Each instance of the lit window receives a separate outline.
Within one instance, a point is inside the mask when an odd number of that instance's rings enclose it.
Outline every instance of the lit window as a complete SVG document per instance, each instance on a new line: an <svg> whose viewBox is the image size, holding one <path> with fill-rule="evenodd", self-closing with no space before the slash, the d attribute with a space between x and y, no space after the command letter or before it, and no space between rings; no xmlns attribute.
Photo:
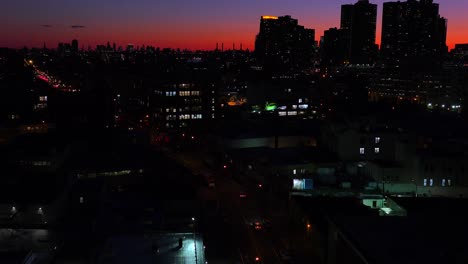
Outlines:
<svg viewBox="0 0 468 264"><path fill-rule="evenodd" d="M295 168L293 171L294 176L295 175L297 174L297 170Z"/></svg>
<svg viewBox="0 0 468 264"><path fill-rule="evenodd" d="M442 182L442 187L445 187L446 185L446 179L443 179Z"/></svg>
<svg viewBox="0 0 468 264"><path fill-rule="evenodd" d="M83 204L84 202L84 197L80 197L79 200L80 204Z"/></svg>
<svg viewBox="0 0 468 264"><path fill-rule="evenodd" d="M379 154L380 152L380 148L375 148L375 154Z"/></svg>
<svg viewBox="0 0 468 264"><path fill-rule="evenodd" d="M432 187L434 182L433 179L430 179L430 186Z"/></svg>
<svg viewBox="0 0 468 264"><path fill-rule="evenodd" d="M365 148L360 148L360 154L363 155L365 154Z"/></svg>
<svg viewBox="0 0 468 264"><path fill-rule="evenodd" d="M426 186L427 186L427 179L424 179L424 181L423 185Z"/></svg>
<svg viewBox="0 0 468 264"><path fill-rule="evenodd" d="M449 180L446 182L448 182L448 186L452 186L452 184L451 179L447 179Z"/></svg>
<svg viewBox="0 0 468 264"><path fill-rule="evenodd" d="M375 144L379 144L381 140L381 138L379 137L375 137Z"/></svg>

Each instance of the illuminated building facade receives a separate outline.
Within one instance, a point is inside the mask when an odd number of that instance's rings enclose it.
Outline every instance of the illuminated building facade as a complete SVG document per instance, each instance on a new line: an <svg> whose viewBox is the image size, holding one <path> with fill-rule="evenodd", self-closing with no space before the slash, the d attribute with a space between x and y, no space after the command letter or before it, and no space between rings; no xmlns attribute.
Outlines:
<svg viewBox="0 0 468 264"><path fill-rule="evenodd" d="M214 84L208 85L203 85L195 83L172 83L163 85L161 87L154 90L152 105L152 109L156 124L159 128L169 130L190 127L196 123L200 124L202 120L207 120L214 119L216 115Z"/></svg>
<svg viewBox="0 0 468 264"><path fill-rule="evenodd" d="M315 29L308 29L298 24L298 20L290 17L292 16L283 16L279 17L273 16L262 16L260 23L260 31L256 38L255 47L255 52L258 59L266 66L276 66L285 65L295 67L306 65L310 63L314 49L315 43Z"/></svg>
<svg viewBox="0 0 468 264"><path fill-rule="evenodd" d="M341 12L341 30L343 30L341 38L349 44L345 48L348 53L349 53L350 63L355 64L371 64L375 61L378 49L378 48L375 42L376 38L377 4L370 4L368 0L359 0L358 2L352 5L343 5Z"/></svg>
<svg viewBox="0 0 468 264"><path fill-rule="evenodd" d="M438 74L420 73L409 76L402 76L401 74L384 72L376 74L371 78L368 86L369 94L369 100L373 102L380 102L384 101L396 105L405 103L420 104L425 106L430 110L454 112L461 112L463 107L463 81L455 78L456 75L447 71L442 74Z"/></svg>
<svg viewBox="0 0 468 264"><path fill-rule="evenodd" d="M330 28L324 32L323 43L321 46L322 58L323 64L327 65L340 65L349 62L349 31L345 29Z"/></svg>
<svg viewBox="0 0 468 264"><path fill-rule="evenodd" d="M439 15L439 5L430 0L409 0L405 2L390 2L384 3L383 12L381 51L385 64L391 68L418 69L440 64L443 56L447 50L446 42L447 32L447 20Z"/></svg>

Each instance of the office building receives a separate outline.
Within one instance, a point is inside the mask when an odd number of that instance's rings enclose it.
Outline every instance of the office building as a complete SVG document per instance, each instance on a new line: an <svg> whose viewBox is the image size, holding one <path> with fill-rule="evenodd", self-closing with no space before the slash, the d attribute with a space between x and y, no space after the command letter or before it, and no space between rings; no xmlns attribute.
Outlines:
<svg viewBox="0 0 468 264"><path fill-rule="evenodd" d="M289 16L275 17L277 16L262 16L260 23L260 31L256 38L255 47L256 57L266 66L282 66L286 65L294 68L295 67L310 65L315 45L315 29L308 29L298 24L298 20L294 19Z"/></svg>
<svg viewBox="0 0 468 264"><path fill-rule="evenodd" d="M447 20L439 15L439 4L435 3L431 0L409 0L405 2L390 2L384 3L383 12L382 37L382 41L381 53L385 64L390 68L419 69L440 65L443 56L447 50L446 42L447 30Z"/></svg>
<svg viewBox="0 0 468 264"><path fill-rule="evenodd" d="M377 45L375 44L376 36L377 6L376 4L372 4L367 0L359 0L358 2L352 5L343 5L341 11L341 28L343 31L343 40L349 43L349 49L348 49L350 61L351 64L371 64L375 61L378 49Z"/></svg>
<svg viewBox="0 0 468 264"><path fill-rule="evenodd" d="M73 39L71 43L71 50L73 53L77 53L79 49L78 42L78 40L77 39Z"/></svg>
<svg viewBox="0 0 468 264"><path fill-rule="evenodd" d="M208 85L195 82L185 83L172 82L158 87L154 91L154 95L151 104L154 117L160 129L169 130L185 129L201 123L207 123L201 121L206 121L215 118L215 93L213 84Z"/></svg>
<svg viewBox="0 0 468 264"><path fill-rule="evenodd" d="M336 65L340 65L349 63L349 31L345 29L330 28L324 32L323 42L321 46L322 58L322 62L325 66Z"/></svg>

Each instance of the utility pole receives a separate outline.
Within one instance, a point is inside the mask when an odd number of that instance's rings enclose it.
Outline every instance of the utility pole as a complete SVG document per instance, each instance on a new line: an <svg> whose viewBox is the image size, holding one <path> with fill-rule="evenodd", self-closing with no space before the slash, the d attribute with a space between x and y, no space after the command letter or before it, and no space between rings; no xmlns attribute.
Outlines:
<svg viewBox="0 0 468 264"><path fill-rule="evenodd" d="M196 222L194 217L192 217L193 227L193 233L194 247L195 259L195 263L198 264L197 248L196 243L197 245L196 234Z"/></svg>

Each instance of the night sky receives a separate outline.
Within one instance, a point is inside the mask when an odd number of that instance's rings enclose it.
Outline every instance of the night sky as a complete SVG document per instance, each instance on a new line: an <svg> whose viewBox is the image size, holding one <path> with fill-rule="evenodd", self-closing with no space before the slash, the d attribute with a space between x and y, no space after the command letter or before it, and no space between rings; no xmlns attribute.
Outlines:
<svg viewBox="0 0 468 264"><path fill-rule="evenodd" d="M124 46L130 43L137 45L143 44L164 47L198 49L214 49L217 42L225 42L225 48L231 48L234 41L239 48L239 43L243 43L244 48L252 49L259 26L260 15L291 15L299 20L300 24L316 29L316 40L323 34L323 30L332 27L339 27L340 11L340 4L357 2L352 0L192 0L41 0L15 0L11 1L3 1L0 13L0 47L41 47L45 41L49 48L56 47L58 42L69 42L76 37L85 48L89 45L104 44L108 41ZM449 19L448 44L451 48L456 43L468 42L468 15L468 0L439 0L441 15ZM383 0L370 1L379 5L377 42L380 43L380 35Z"/></svg>

